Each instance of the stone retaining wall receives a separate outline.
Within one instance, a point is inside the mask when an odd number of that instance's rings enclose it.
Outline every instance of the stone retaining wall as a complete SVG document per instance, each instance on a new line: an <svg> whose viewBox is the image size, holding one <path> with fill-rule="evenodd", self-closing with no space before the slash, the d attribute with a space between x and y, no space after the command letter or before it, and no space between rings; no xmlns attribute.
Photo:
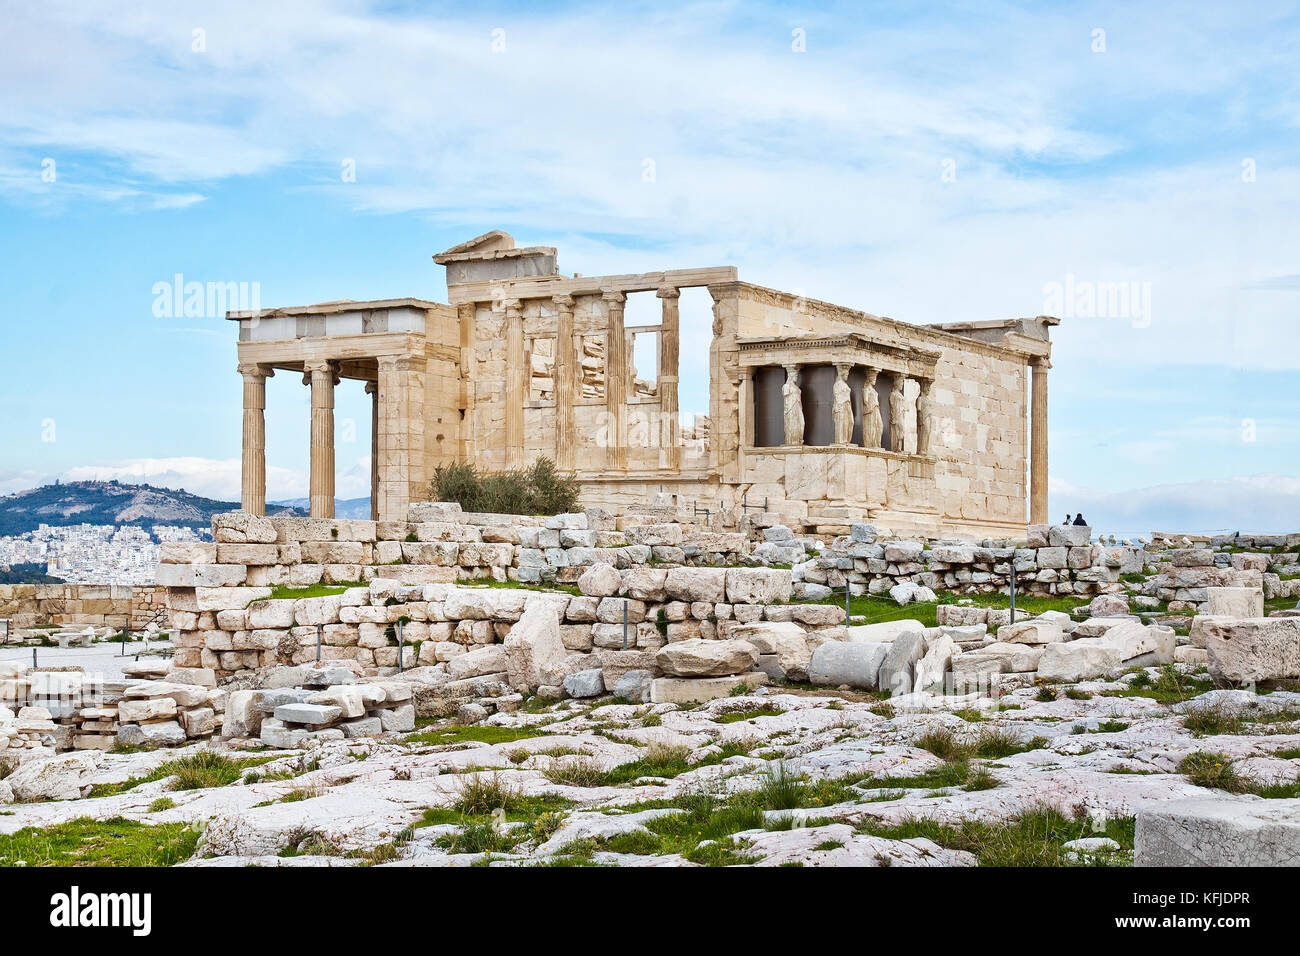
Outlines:
<svg viewBox="0 0 1300 956"><path fill-rule="evenodd" d="M105 625L118 629L129 625L134 628L143 627L165 603L166 593L164 587L97 584L34 584L12 585L0 585L0 618L10 619L12 629L52 626L73 628Z"/></svg>

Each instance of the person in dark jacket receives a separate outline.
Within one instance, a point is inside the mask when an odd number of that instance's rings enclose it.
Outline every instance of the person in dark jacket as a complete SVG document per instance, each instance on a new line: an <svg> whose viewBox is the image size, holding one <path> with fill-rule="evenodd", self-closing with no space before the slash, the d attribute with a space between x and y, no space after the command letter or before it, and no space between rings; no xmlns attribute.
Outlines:
<svg viewBox="0 0 1300 956"><path fill-rule="evenodd" d="M1083 513L1078 513L1073 521L1073 525L1080 526L1086 526L1087 523L1082 514Z"/></svg>

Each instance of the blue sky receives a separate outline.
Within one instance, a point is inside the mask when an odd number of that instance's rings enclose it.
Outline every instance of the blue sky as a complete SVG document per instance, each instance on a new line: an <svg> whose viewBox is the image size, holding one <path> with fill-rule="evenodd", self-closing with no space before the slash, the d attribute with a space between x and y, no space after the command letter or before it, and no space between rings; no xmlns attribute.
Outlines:
<svg viewBox="0 0 1300 956"><path fill-rule="evenodd" d="M1052 289L1122 284L1135 295L1116 317L1074 299L1055 335L1050 434L1053 513L1082 508L1096 526L1131 534L1172 523L1181 529L1300 527L1300 135L1300 15L1295 4L888 4L799 7L731 4L421 5L338 2L115 5L50 2L9 11L0 44L0 250L7 371L0 384L0 493L62 478L119 476L237 498L240 412L233 325L216 316L156 317L154 285L174 280L257 283L262 306L409 295L445 300L445 284L430 255L493 227L511 231L520 243L557 245L562 270L595 273L734 263L745 279L913 322L969 320L1048 312ZM306 494L307 389L282 373L268 385L269 492L273 498ZM358 385L339 390L339 495L366 494L369 409ZM706 410L707 304L684 300L683 409Z"/></svg>

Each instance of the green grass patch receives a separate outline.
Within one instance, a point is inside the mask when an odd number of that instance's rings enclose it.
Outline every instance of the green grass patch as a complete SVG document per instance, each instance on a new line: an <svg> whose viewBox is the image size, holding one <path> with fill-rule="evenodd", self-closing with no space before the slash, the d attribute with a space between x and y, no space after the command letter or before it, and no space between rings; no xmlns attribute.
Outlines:
<svg viewBox="0 0 1300 956"><path fill-rule="evenodd" d="M547 731L529 727L510 728L487 725L471 725L467 726L453 725L437 730L430 730L407 737L405 742L435 745L442 745L469 741L491 744L508 743L530 738L549 735Z"/></svg>
<svg viewBox="0 0 1300 956"><path fill-rule="evenodd" d="M239 780L244 770L278 759L277 754L250 758L232 758L210 751L200 751L163 763L145 776L132 778L119 783L99 784L92 787L89 797L105 797L127 792L143 784L175 776L170 789L179 791L226 786Z"/></svg>
<svg viewBox="0 0 1300 956"><path fill-rule="evenodd" d="M20 863L30 866L170 866L187 860L195 853L200 833L186 824L146 825L119 817L101 821L79 818L68 822L44 828L25 828L9 835L0 835L0 866L11 866Z"/></svg>
<svg viewBox="0 0 1300 956"><path fill-rule="evenodd" d="M351 588L367 586L365 582L359 581L347 581L331 584L320 583L308 586L294 587L279 585L272 587L271 599L297 599L330 596L340 594Z"/></svg>
<svg viewBox="0 0 1300 956"><path fill-rule="evenodd" d="M715 723L731 723L749 720L760 717L775 716L785 713L781 709L773 707L762 707L755 709L724 714L713 718Z"/></svg>
<svg viewBox="0 0 1300 956"><path fill-rule="evenodd" d="M1063 843L1086 837L1109 837L1119 843L1122 850L1132 851L1136 819L1132 817L1107 820L1103 829L1096 831L1091 820L1085 816L1071 818L1052 808L1043 807L1029 811L1009 821L990 823L974 820L964 820L957 826L941 824L930 820L916 819L893 825L868 820L857 827L858 832L891 839L927 838L944 847L974 853L981 866L1029 867L1081 865L1068 858ZM1103 865L1127 862L1127 856L1100 854L1089 858L1084 865Z"/></svg>

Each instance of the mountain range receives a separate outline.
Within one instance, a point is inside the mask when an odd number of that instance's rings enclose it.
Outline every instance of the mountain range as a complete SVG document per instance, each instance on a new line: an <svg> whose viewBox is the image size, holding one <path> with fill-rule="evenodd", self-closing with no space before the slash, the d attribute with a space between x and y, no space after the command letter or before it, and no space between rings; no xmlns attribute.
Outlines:
<svg viewBox="0 0 1300 956"><path fill-rule="evenodd" d="M67 526L80 524L148 526L162 524L207 528L214 514L239 509L239 502L213 500L180 490L110 481L78 481L46 485L0 498L0 536L10 536L35 531L40 525ZM288 504L268 504L268 514L306 514L306 508L296 508ZM366 498L366 517L370 512Z"/></svg>

